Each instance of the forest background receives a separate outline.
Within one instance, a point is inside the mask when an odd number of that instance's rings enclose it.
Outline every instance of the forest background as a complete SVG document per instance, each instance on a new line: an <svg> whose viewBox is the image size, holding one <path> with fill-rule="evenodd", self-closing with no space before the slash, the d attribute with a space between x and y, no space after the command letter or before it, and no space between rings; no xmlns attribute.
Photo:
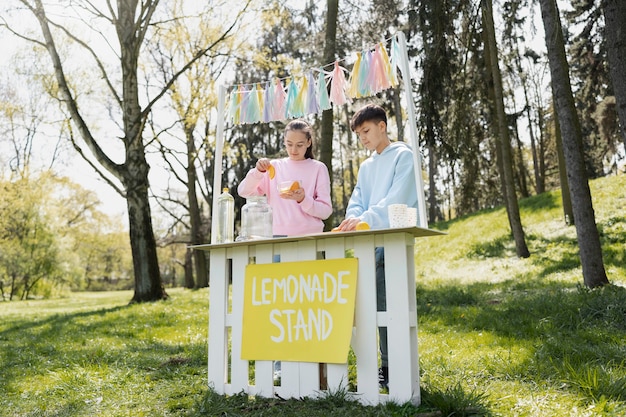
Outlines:
<svg viewBox="0 0 626 417"><path fill-rule="evenodd" d="M217 119L217 84L254 83L333 63L337 58L349 65L355 54L402 31L407 39L424 172L429 225L505 204L503 163L509 167L517 199L560 188L565 172L555 111L539 4L531 0L494 1L493 14L507 141L511 158L501 161L503 132L498 129L497 88L489 58L487 1L349 1L193 2L171 0L115 3L72 0L53 2L15 0L3 2L0 30L4 50L0 86L0 189L0 291L4 300L55 296L69 290L135 289L135 302L166 297L165 287L207 287L208 267L204 252L187 250L188 244L209 242L212 197L214 192L213 167ZM609 65L603 1L559 1L572 92L580 125L586 178L624 173L624 136L620 132ZM365 101L375 101L389 110L391 137L407 141L407 117L402 103L407 92L399 87L307 117L317 131L318 156L332 172L334 213L328 227L341 220L361 162L369 156L347 126L350 115ZM260 156L281 156L283 122L225 126L224 185L233 190ZM564 203L563 228L572 224L573 216ZM237 215L244 202L235 192Z"/></svg>

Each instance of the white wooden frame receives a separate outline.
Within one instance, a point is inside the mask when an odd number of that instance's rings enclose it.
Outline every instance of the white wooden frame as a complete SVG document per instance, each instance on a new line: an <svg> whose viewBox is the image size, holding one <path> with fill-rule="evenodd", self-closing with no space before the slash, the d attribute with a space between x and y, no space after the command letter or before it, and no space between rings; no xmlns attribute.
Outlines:
<svg viewBox="0 0 626 417"><path fill-rule="evenodd" d="M348 364L326 364L327 387L321 387L319 363L297 362L282 362L282 380L280 386L273 386L273 361L255 361L254 381L249 374L249 361L241 358L243 291L246 265L252 263L263 264L272 263L275 254L280 254L282 261L301 261L319 259L339 259L351 256L358 259L358 269L355 316L351 345L356 357L356 391L351 395L363 404L372 405L387 401L420 403L419 370L416 299L415 295L414 242L415 238L442 234L436 231L414 227L410 228L352 232L325 233L289 238L280 238L223 244L196 245L194 249L210 251L211 265L209 311L208 383L217 393L229 395L244 392L250 395L287 398L316 397L326 392L334 392L348 387ZM387 327L389 344L389 393L381 393L378 384L379 357L377 335L377 327ZM375 247L384 247L387 303L387 312L376 312Z"/></svg>

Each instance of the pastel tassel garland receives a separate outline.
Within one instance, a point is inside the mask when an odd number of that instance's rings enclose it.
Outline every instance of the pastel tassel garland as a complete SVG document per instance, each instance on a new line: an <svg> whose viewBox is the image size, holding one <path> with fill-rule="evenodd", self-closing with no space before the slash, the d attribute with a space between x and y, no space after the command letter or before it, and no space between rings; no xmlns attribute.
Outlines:
<svg viewBox="0 0 626 417"><path fill-rule="evenodd" d="M399 84L399 77L398 73L403 55L396 36L392 37L389 53L383 41L376 44L373 49L358 52L351 72L339 65L340 60L334 61L332 72L325 71L323 67L314 69L302 74L289 77L284 82L277 78L273 81L267 81L250 85L240 84L232 88L228 97L228 115L234 124L267 122L319 113L325 110L331 109L333 105L343 105L350 102L352 98L361 98L373 95ZM320 74L316 77L312 72L316 70Z"/></svg>

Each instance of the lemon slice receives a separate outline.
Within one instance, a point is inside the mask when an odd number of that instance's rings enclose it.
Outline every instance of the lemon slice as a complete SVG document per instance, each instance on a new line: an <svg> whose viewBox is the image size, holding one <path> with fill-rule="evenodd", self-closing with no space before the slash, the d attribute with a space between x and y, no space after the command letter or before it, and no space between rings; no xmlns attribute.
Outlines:
<svg viewBox="0 0 626 417"><path fill-rule="evenodd" d="M370 227L368 223L363 221L362 221L358 223L355 228L357 230L370 230Z"/></svg>
<svg viewBox="0 0 626 417"><path fill-rule="evenodd" d="M270 165L267 170L269 175L269 178L272 179L275 177L275 169L273 165Z"/></svg>
<svg viewBox="0 0 626 417"><path fill-rule="evenodd" d="M291 185L289 189L289 191L295 191L299 189L300 187L298 181L294 181Z"/></svg>

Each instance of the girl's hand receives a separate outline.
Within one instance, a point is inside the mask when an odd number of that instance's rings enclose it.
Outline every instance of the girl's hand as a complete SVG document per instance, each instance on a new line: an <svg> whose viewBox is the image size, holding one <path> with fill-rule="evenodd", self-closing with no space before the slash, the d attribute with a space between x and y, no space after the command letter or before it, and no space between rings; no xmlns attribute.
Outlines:
<svg viewBox="0 0 626 417"><path fill-rule="evenodd" d="M283 192L279 193L280 197L284 199L293 200L297 202L297 203L301 203L304 200L305 196L305 192L303 188L299 188L299 189L293 191Z"/></svg>
<svg viewBox="0 0 626 417"><path fill-rule="evenodd" d="M258 160L256 164L256 169L260 172L264 172L268 169L271 164L270 165L270 160L267 158L262 158Z"/></svg>

